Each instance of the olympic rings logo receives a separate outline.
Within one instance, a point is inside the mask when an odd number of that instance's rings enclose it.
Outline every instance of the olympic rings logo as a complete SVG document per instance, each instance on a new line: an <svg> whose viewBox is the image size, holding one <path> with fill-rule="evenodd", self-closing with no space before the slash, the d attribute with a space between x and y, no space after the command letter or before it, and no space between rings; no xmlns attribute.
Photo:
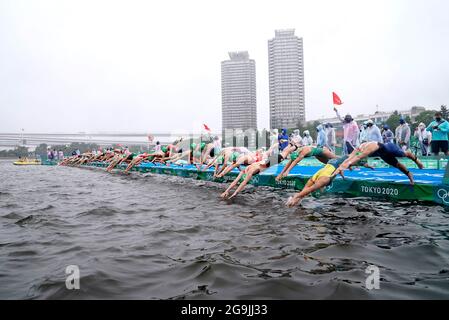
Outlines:
<svg viewBox="0 0 449 320"><path fill-rule="evenodd" d="M257 184L259 183L259 178L260 177L256 176L252 178L252 183Z"/></svg>
<svg viewBox="0 0 449 320"><path fill-rule="evenodd" d="M447 190L443 189L439 189L437 193L437 196L444 202L442 203L449 204L449 198L448 200L449 194L449 192Z"/></svg>

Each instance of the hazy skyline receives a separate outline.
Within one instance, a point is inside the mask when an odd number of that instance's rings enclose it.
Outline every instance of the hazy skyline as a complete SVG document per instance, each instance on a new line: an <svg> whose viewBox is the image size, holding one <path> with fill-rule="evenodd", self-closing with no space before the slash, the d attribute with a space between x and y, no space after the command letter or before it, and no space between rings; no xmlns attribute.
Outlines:
<svg viewBox="0 0 449 320"><path fill-rule="evenodd" d="M358 114L375 112L377 103L380 110L407 109L414 105L433 107L449 103L449 25L447 21L449 2L444 0L322 1L180 1L160 2L138 1L38 1L0 0L0 132L18 132L22 127L27 132L80 132L125 131L142 132L199 130L200 124L206 123L217 133L221 128L221 93L220 62L226 60L230 51L247 51L256 63L258 129L269 127L268 63L267 40L273 37L276 29L294 28L296 35L304 38L306 120L333 116L331 92L336 91L345 103L341 108L342 113Z"/></svg>

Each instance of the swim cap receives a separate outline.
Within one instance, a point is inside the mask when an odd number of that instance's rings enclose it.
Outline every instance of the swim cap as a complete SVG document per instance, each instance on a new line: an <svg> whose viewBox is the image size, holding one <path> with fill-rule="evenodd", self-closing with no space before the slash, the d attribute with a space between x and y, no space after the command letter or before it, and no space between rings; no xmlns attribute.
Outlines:
<svg viewBox="0 0 449 320"><path fill-rule="evenodd" d="M298 152L294 152L290 155L290 159L293 161L297 159L299 155L299 154Z"/></svg>
<svg viewBox="0 0 449 320"><path fill-rule="evenodd" d="M193 151L196 147L197 146L196 143L192 143L190 146L190 147Z"/></svg>
<svg viewBox="0 0 449 320"><path fill-rule="evenodd" d="M236 162L237 158L239 157L239 153L235 152L233 153L232 154L230 158L231 163L232 162Z"/></svg>
<svg viewBox="0 0 449 320"><path fill-rule="evenodd" d="M202 142L201 145L201 151L203 151L206 146L206 143Z"/></svg>
<svg viewBox="0 0 449 320"><path fill-rule="evenodd" d="M168 149L166 146L163 146L161 149L162 152L166 153Z"/></svg>

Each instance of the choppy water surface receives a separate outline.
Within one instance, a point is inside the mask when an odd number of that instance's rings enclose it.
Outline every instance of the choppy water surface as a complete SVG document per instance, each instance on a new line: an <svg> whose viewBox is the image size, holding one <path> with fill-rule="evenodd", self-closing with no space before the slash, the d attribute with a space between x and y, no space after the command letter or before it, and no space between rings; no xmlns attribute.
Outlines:
<svg viewBox="0 0 449 320"><path fill-rule="evenodd" d="M119 173L109 174L100 169L88 169L39 166L17 167L6 161L0 161L0 299L91 299L310 299L449 298L449 214L443 207L402 203L393 204L365 199L344 199L335 197L311 198L306 200L301 208L292 209L283 208L289 192L252 188L233 201L220 201L219 196L225 185L167 176L134 174L127 176ZM65 268L69 265L78 265L81 273L81 290L67 290ZM365 289L366 267L373 264L380 268L380 290Z"/></svg>

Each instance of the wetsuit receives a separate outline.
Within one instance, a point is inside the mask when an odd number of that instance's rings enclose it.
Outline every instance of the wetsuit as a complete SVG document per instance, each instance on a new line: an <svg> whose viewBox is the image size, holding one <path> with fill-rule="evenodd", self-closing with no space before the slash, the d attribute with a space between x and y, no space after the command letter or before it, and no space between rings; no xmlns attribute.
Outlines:
<svg viewBox="0 0 449 320"><path fill-rule="evenodd" d="M312 149L309 153L305 155L305 158L310 157L318 157L323 155L323 148L317 147L313 147L310 149ZM302 148L299 149L299 150L291 154L291 160L296 160L301 152L302 152Z"/></svg>
<svg viewBox="0 0 449 320"><path fill-rule="evenodd" d="M329 179L332 175L342 163L348 159L350 157L347 155L341 157L332 159L325 165L325 167L321 169L313 175L312 180L314 182L318 180L319 178L324 177L329 177Z"/></svg>
<svg viewBox="0 0 449 320"><path fill-rule="evenodd" d="M379 157L385 162L390 165L394 167L397 167L398 163L397 157L406 157L405 153L400 147L393 143L386 143L386 144L378 142L379 149L370 156L373 157Z"/></svg>

